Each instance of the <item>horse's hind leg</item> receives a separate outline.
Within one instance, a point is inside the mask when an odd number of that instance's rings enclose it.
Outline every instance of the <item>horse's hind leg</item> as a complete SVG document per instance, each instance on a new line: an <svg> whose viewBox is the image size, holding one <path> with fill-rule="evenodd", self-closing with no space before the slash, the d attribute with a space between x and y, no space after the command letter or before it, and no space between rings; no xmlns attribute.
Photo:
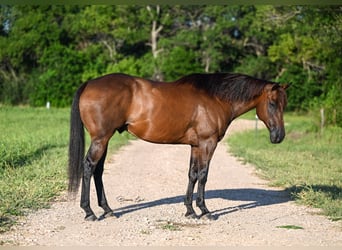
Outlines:
<svg viewBox="0 0 342 250"><path fill-rule="evenodd" d="M114 216L112 209L109 207L105 194L102 178L103 173L104 169L104 164L107 153L107 147L102 157L98 163L94 172L94 178L96 190L98 201L98 205L104 210L104 214L100 217L100 219L105 218L110 216Z"/></svg>
<svg viewBox="0 0 342 250"><path fill-rule="evenodd" d="M94 163L93 165L87 156L84 163L84 169L82 181L81 201L80 204L81 208L86 212L85 220L89 220L93 221L97 219L97 218L94 213L90 207L90 181L92 174L94 170Z"/></svg>
<svg viewBox="0 0 342 250"><path fill-rule="evenodd" d="M84 210L86 214L85 219L88 220L96 220L97 218L92 210L90 206L90 185L91 177L95 170L98 163L102 157L107 148L109 138L101 138L103 139L92 140L91 144L85 159L84 165L84 169L82 183L81 200L80 205Z"/></svg>

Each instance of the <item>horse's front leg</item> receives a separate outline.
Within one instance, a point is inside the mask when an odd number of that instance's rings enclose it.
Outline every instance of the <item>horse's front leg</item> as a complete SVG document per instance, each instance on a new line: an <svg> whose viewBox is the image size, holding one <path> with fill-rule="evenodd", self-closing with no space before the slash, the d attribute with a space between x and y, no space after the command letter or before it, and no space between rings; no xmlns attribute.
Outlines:
<svg viewBox="0 0 342 250"><path fill-rule="evenodd" d="M196 149L192 148L191 155L189 171L188 175L189 181L186 194L184 201L184 205L185 205L187 210L185 216L189 218L197 218L197 216L194 210L192 205L193 199L193 193L194 187L197 181L197 164L198 160L196 156L195 158L195 150Z"/></svg>
<svg viewBox="0 0 342 250"><path fill-rule="evenodd" d="M201 211L200 219L201 218L213 219L213 218L205 203L205 187L207 180L208 173L209 167L209 163L208 165L203 167L199 172L198 177L198 192L196 202L197 207L199 207Z"/></svg>
<svg viewBox="0 0 342 250"><path fill-rule="evenodd" d="M207 207L205 203L205 187L207 180L209 169L209 164L217 144L217 141L213 140L209 140L202 144L201 151L199 167L198 174L198 190L196 202L196 205L200 208L201 212L200 218L204 217L211 220L213 217Z"/></svg>

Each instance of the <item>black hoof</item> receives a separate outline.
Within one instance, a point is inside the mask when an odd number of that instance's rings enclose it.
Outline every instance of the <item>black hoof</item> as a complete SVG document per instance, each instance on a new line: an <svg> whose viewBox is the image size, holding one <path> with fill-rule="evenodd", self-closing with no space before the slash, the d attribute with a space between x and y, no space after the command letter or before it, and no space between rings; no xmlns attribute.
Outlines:
<svg viewBox="0 0 342 250"><path fill-rule="evenodd" d="M207 213L202 215L201 214L200 218L206 220L211 220L209 221L216 220L216 219L211 213Z"/></svg>
<svg viewBox="0 0 342 250"><path fill-rule="evenodd" d="M198 219L199 217L194 213L190 213L192 214L187 214L184 216L188 219Z"/></svg>
<svg viewBox="0 0 342 250"><path fill-rule="evenodd" d="M87 221L96 221L97 219L97 217L93 214L86 216L85 219Z"/></svg>
<svg viewBox="0 0 342 250"><path fill-rule="evenodd" d="M99 221L105 219L106 218L113 217L117 218L117 216L111 211L109 212L107 212L101 215L98 219Z"/></svg>

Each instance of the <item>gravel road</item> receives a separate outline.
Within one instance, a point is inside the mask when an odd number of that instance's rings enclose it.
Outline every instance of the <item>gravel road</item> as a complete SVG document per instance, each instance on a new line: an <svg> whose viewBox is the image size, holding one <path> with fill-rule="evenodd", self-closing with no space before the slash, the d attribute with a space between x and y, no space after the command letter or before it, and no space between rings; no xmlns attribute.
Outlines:
<svg viewBox="0 0 342 250"><path fill-rule="evenodd" d="M212 160L206 190L206 203L216 219L212 221L189 219L184 218L185 208L182 201L186 190L190 147L183 145L157 145L138 140L134 140L119 150L116 154L109 157L105 166L104 181L108 201L118 217L94 222L83 221L84 213L79 207L79 195L75 201L68 200L66 195L62 196L48 209L43 209L25 216L11 231L0 234L0 244L7 245L79 246L224 246L342 246L342 226L340 222L331 222L326 218L317 214L317 210L294 204L282 189L267 186L267 181L258 178L254 166L244 165L228 153L226 143L220 141ZM254 128L254 121L236 120L230 127L228 133ZM97 205L94 188L92 184L92 206L96 214L100 215L102 211ZM285 229L286 225L294 225L301 229Z"/></svg>

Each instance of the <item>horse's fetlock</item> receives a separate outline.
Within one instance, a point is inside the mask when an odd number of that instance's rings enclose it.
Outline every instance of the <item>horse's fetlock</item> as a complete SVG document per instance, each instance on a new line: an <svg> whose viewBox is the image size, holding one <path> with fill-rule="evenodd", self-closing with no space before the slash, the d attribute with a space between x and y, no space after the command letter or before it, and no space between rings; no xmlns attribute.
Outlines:
<svg viewBox="0 0 342 250"><path fill-rule="evenodd" d="M197 197L196 201L196 205L199 207L201 207L203 205L204 201L201 197Z"/></svg>

